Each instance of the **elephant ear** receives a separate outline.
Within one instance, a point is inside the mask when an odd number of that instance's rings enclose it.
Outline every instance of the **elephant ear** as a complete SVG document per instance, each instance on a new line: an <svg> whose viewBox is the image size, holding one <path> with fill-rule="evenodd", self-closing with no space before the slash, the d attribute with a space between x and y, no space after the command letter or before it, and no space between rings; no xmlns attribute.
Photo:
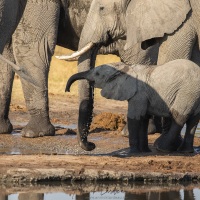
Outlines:
<svg viewBox="0 0 200 200"><path fill-rule="evenodd" d="M126 12L127 34L127 42L125 46L125 50L129 48L137 43L140 43L146 40L153 38L163 37L165 34L169 34L174 32L186 19L187 15L191 8L190 4L188 0L132 0L128 5Z"/></svg>
<svg viewBox="0 0 200 200"><path fill-rule="evenodd" d="M101 95L106 98L109 99L119 100L122 101L127 100L134 96L137 91L137 77L136 73L132 70L126 71L126 73L123 69L121 70L117 70L109 76L105 85L102 89L101 91Z"/></svg>

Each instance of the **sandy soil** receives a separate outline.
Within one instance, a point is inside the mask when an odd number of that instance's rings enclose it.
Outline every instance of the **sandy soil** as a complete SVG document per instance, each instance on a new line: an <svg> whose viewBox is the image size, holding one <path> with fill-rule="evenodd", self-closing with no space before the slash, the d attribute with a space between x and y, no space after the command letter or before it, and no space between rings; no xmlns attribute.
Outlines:
<svg viewBox="0 0 200 200"><path fill-rule="evenodd" d="M119 158L115 156L117 152L126 151L128 148L128 138L122 136L120 132L124 125L126 120L127 103L123 102L108 100L101 98L96 98L95 102L94 119L91 128L91 133L88 139L96 144L96 150L89 152L84 151L78 146L75 134L78 114L78 100L77 96L69 94L58 95L50 94L50 115L52 123L56 126L56 136L52 137L44 137L32 139L28 138L22 138L20 134L21 129L27 122L29 117L26 111L23 99L13 98L11 106L10 118L14 126L14 130L12 134L0 135L0 181L7 182L17 182L45 180L108 180L129 181L160 181L164 182L183 181L200 181L200 154L196 153L183 155L176 153L167 154L156 151L152 144L159 134L149 135L149 145L152 151L151 153L139 154L129 158ZM200 147L200 138L195 138L195 147Z"/></svg>

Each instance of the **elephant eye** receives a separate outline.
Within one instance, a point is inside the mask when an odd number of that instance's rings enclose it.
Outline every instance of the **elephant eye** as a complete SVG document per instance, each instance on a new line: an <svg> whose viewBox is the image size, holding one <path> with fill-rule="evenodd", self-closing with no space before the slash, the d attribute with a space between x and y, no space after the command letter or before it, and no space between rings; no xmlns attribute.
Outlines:
<svg viewBox="0 0 200 200"><path fill-rule="evenodd" d="M96 72L96 76L99 76L100 75L99 72Z"/></svg>

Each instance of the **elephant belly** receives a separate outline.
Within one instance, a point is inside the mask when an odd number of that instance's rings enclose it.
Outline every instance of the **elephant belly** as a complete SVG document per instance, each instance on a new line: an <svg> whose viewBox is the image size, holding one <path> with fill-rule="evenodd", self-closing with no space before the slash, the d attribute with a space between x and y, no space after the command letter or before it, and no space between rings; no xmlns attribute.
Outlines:
<svg viewBox="0 0 200 200"><path fill-rule="evenodd" d="M172 114L170 114L170 110L167 105L163 102L159 101L161 102L157 102L157 101L155 102L148 107L147 113L150 115L152 115L164 117L168 117Z"/></svg>

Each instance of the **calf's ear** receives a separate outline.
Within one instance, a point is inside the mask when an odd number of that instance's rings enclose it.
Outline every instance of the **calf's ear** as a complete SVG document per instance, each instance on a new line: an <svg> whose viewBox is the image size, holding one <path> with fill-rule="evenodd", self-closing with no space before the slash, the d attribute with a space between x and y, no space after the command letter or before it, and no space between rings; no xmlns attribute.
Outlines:
<svg viewBox="0 0 200 200"><path fill-rule="evenodd" d="M121 71L115 71L115 73L111 74L107 80L107 81L104 87L102 88L101 93L102 96L108 99L118 100L123 101L123 100L127 100L134 96L137 91L137 78L134 77L127 73L125 73Z"/></svg>

